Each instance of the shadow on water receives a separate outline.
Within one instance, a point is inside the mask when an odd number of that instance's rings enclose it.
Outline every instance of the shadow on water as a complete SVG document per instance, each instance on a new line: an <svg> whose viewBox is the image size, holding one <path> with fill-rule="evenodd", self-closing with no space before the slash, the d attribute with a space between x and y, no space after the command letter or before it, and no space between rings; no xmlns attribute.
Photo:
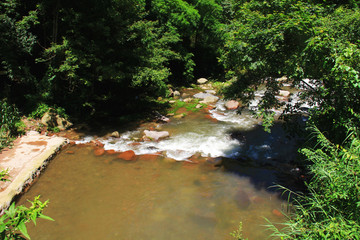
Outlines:
<svg viewBox="0 0 360 240"><path fill-rule="evenodd" d="M272 128L270 133L264 131L262 126L258 125L252 129L244 130L234 129L227 132L232 138L237 140L242 144L242 149L236 157L232 158L222 158L222 165L226 171L240 176L249 178L251 183L258 189L266 189L271 192L284 192L275 186L280 185L296 192L302 192L306 190L304 183L305 178L304 170L299 165L299 157L297 150L302 143L302 139L298 136L291 136L284 127L283 122L276 122ZM283 198L287 199L286 194Z"/></svg>

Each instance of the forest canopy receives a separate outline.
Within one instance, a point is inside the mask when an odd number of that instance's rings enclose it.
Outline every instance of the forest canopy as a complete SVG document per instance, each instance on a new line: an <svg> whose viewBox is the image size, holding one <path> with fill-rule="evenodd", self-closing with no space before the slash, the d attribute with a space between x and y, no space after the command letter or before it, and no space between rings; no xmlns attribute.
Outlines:
<svg viewBox="0 0 360 240"><path fill-rule="evenodd" d="M27 1L5 0L0 3L0 16L1 40L0 91L1 97L25 112L30 112L40 104L56 105L63 108L72 116L92 117L100 115L115 116L143 110L147 103L167 95L168 84L180 86L191 84L199 77L206 77L220 81L232 81L231 85L224 93L230 98L239 97L245 102L253 97L254 91L259 84L267 84L267 91L260 106L265 110L278 105L274 95L280 87L276 79L285 76L297 87L304 79L311 79L317 87L308 91L304 98L315 106L312 119L338 141L345 138L347 125L358 126L359 100L359 18L358 1L306 1L284 0L265 1L205 0L138 0L67 1L31 0Z"/></svg>

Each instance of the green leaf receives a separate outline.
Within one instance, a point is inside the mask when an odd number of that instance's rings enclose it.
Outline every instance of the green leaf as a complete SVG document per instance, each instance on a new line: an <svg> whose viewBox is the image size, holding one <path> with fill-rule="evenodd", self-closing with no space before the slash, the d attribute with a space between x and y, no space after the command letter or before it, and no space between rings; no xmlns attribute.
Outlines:
<svg viewBox="0 0 360 240"><path fill-rule="evenodd" d="M26 222L21 222L18 226L18 228L20 231L26 238L31 239L29 235L28 234L27 229L25 223Z"/></svg>
<svg viewBox="0 0 360 240"><path fill-rule="evenodd" d="M13 202L9 208L7 212L6 210L7 215L11 218L14 218L15 216L16 211L15 207L15 203Z"/></svg>
<svg viewBox="0 0 360 240"><path fill-rule="evenodd" d="M52 221L56 221L55 220L48 216L41 214L40 213L39 218L40 218Z"/></svg>
<svg viewBox="0 0 360 240"><path fill-rule="evenodd" d="M33 221L34 225L36 225L36 222L37 216L38 215L34 214L30 216L31 220Z"/></svg>

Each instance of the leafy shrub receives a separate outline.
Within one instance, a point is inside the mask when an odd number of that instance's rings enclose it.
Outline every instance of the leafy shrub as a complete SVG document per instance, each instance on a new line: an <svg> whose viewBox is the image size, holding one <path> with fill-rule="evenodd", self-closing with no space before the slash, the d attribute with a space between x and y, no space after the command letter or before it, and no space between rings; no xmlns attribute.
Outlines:
<svg viewBox="0 0 360 240"><path fill-rule="evenodd" d="M13 137L15 137L18 133L18 129L19 125L20 117L18 110L15 106L11 105L5 100L0 100L0 106L1 104L0 111L0 150L10 144Z"/></svg>
<svg viewBox="0 0 360 240"><path fill-rule="evenodd" d="M34 201L29 201L32 205L28 208L22 205L15 207L15 203L12 203L8 210L6 210L4 214L0 218L0 239L8 240L19 239L26 239L24 238L31 239L27 231L26 224L27 222L32 221L36 224L36 219L41 218L54 221L53 219L47 216L42 213L44 209L47 205L49 200L42 202L39 200L40 196L36 196Z"/></svg>
<svg viewBox="0 0 360 240"><path fill-rule="evenodd" d="M47 216L42 213L45 207L47 207L49 200L45 201L44 203L39 200L40 196L34 197L34 201L29 201L32 205L28 208L22 205L15 207L14 201L9 208L0 218L0 239L5 240L11 240L18 239L16 240L26 239L22 236L24 236L29 239L31 238L27 232L26 223L32 220L36 226L36 219L41 218L49 220L54 221L53 219ZM0 181L10 181L7 179L8 175L8 170L2 170L0 173ZM21 234L18 233L21 232Z"/></svg>
<svg viewBox="0 0 360 240"><path fill-rule="evenodd" d="M308 185L309 193L305 195L296 194L295 207L295 214L290 218L288 223L285 223L285 228L279 231L272 226L277 236L287 239L360 239L360 179L359 175L360 171L360 138L354 133L348 137L349 143L344 146L335 145L328 140L319 130L315 129L315 133L319 144L317 149L311 149L307 148L300 150L312 164L310 167L310 171L313 177Z"/></svg>
<svg viewBox="0 0 360 240"><path fill-rule="evenodd" d="M1 134L6 134L12 136L16 134L17 133L17 129L16 125L20 118L18 110L15 106L11 105L5 100L1 100L0 102L1 106L0 111L0 130Z"/></svg>
<svg viewBox="0 0 360 240"><path fill-rule="evenodd" d="M50 112L55 113L62 117L67 118L68 118L68 115L66 113L64 108L55 106L51 107L49 105L42 103L41 103L37 105L37 107L30 115L31 118L42 118L46 112Z"/></svg>

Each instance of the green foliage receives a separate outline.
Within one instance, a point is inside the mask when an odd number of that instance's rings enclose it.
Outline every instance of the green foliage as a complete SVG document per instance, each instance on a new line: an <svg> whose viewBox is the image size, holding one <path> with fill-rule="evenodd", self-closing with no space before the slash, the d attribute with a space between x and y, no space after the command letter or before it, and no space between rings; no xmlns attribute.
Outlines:
<svg viewBox="0 0 360 240"><path fill-rule="evenodd" d="M7 101L8 100L0 100L0 106L1 104L0 113L0 150L10 144L15 136L17 136L20 125L20 116L18 110L14 105L10 105Z"/></svg>
<svg viewBox="0 0 360 240"><path fill-rule="evenodd" d="M237 230L229 234L236 240L246 240L243 236L242 222L240 222Z"/></svg>
<svg viewBox="0 0 360 240"><path fill-rule="evenodd" d="M274 118L275 114L275 112L268 111L262 110L261 110L256 113L257 118L262 118L262 126L264 127L264 131L268 132L269 134L271 131L271 127L272 127L275 120Z"/></svg>
<svg viewBox="0 0 360 240"><path fill-rule="evenodd" d="M36 109L29 115L31 118L38 119L42 118L46 112L49 112L57 114L61 117L63 117L67 119L69 117L66 113L64 108L55 106L50 107L49 105L43 103L39 103L41 104L38 104Z"/></svg>
<svg viewBox="0 0 360 240"><path fill-rule="evenodd" d="M54 221L53 219L43 214L43 209L48 206L48 201L42 202L39 200L40 196L34 197L34 201L28 201L32 204L29 208L22 205L15 207L15 203L12 203L8 210L6 210L4 214L0 218L0 233L1 239L7 240L20 239L31 239L27 231L26 224L31 221L36 225L36 220L39 218Z"/></svg>
<svg viewBox="0 0 360 240"><path fill-rule="evenodd" d="M20 119L19 113L17 108L13 105L11 105L5 100L0 100L1 107L0 112L0 130L1 134L12 136L14 136L17 132L16 124Z"/></svg>
<svg viewBox="0 0 360 240"><path fill-rule="evenodd" d="M3 170L1 170L0 173L0 182L2 182L11 181L8 179L9 175L9 170L7 169Z"/></svg>
<svg viewBox="0 0 360 240"><path fill-rule="evenodd" d="M201 108L197 108L195 107L199 104L199 100L194 98L192 102L186 102L179 100L178 100L173 104L172 109L168 112L172 113L176 113L180 108L184 108L188 111L195 112L199 111L202 107L207 106L204 104L200 104L201 106Z"/></svg>
<svg viewBox="0 0 360 240"><path fill-rule="evenodd" d="M221 60L227 72L228 77L237 80L224 91L226 96L241 98L243 102L249 102L254 96L254 92L260 84L266 85L265 96L260 103L260 107L266 110L275 107L279 107L279 103L274 96L282 84L275 79L286 75L294 86L306 86L302 99L306 100L309 104L316 107L312 114L312 121L318 125L330 138L340 144L346 136L346 125L360 125L357 117L360 111L359 106L359 59L360 13L358 8L348 8L352 4L339 3L332 6L305 1L285 0L277 0L275 1L243 1L235 6L235 19L224 28L227 37L225 46L222 50ZM312 79L313 85L308 85L303 82L305 78ZM296 107L289 106L289 111L297 111Z"/></svg>
<svg viewBox="0 0 360 240"><path fill-rule="evenodd" d="M342 146L336 145L329 141L319 130L315 128L314 134L319 144L316 149L304 148L301 151L312 164L310 166L310 172L313 177L308 185L309 193L305 195L296 194L295 199L295 215L291 217L282 230L275 230L275 235L287 239L360 239L360 183L359 179L360 165L360 138L353 132L348 137L348 143Z"/></svg>

